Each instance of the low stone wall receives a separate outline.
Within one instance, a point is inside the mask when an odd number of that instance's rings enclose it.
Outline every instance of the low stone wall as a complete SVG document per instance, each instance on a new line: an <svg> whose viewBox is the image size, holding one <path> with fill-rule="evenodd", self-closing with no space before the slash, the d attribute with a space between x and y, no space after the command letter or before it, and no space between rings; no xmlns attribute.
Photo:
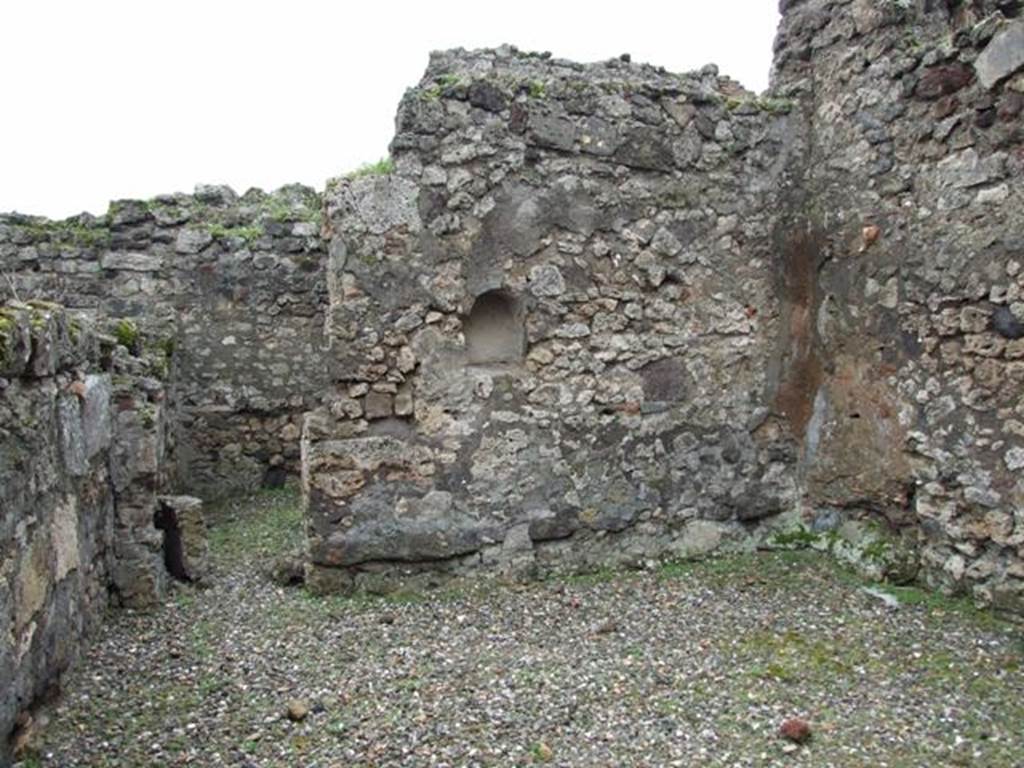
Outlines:
<svg viewBox="0 0 1024 768"><path fill-rule="evenodd" d="M161 377L167 367L162 352L145 351L143 337L134 337L132 351L53 304L0 305L0 510L0 680L0 761L5 753L16 716L56 689L82 639L101 617L111 598L124 605L151 606L161 597L165 579L161 537L152 525L156 494L164 478L166 450L165 392Z"/></svg>
<svg viewBox="0 0 1024 768"><path fill-rule="evenodd" d="M97 318L130 317L141 330L153 330L177 351L170 399L175 409L180 472L189 489L209 498L240 489L278 483L298 470L298 439L302 413L316 405L329 380L323 357L323 317L326 304L325 254L320 233L321 200L317 192L295 185L267 195L255 189L240 197L225 187L199 187L194 195L165 195L149 201L115 201L103 217L84 215L60 222L12 214L0 216L0 296L56 301Z"/></svg>

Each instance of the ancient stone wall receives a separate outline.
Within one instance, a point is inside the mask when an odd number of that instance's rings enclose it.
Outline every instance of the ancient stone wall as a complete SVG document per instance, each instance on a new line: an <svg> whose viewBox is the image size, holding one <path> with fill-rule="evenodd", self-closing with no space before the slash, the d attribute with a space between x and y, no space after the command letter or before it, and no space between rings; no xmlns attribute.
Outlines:
<svg viewBox="0 0 1024 768"><path fill-rule="evenodd" d="M0 625L0 761L17 714L54 690L87 631L97 623L111 598L128 606L151 605L161 598L165 580L161 536L152 524L158 488L164 480L168 448L162 377L165 363L162 351L146 351L139 336L132 351L50 304L0 306Z"/></svg>
<svg viewBox="0 0 1024 768"><path fill-rule="evenodd" d="M802 151L802 120L791 118L794 102L750 94L711 68L688 76L619 60L587 66L504 50L434 54L422 83L406 95L399 109L391 175L340 181L326 191L330 248L332 358L339 387L324 408L308 417L304 444L313 576L325 588L373 585L398 573L483 567L529 572L693 554L763 536L761 522L797 508L797 443L771 409L792 362L783 343L798 293L777 289L789 255L778 241L803 224L790 220L790 155Z"/></svg>
<svg viewBox="0 0 1024 768"><path fill-rule="evenodd" d="M157 496L177 484L209 497L282 480L301 465L309 534L308 577L315 590L388 589L396 583L474 570L518 576L762 546L824 547L882 577L925 582L1008 610L1024 611L1024 13L1020 0L783 0L771 90L756 97L710 67L683 76L621 58L588 66L506 48L433 54L426 75L400 103L390 170L332 182L322 196L301 186L239 197L224 187L112 205L107 215L56 222L13 214L0 216L0 291L15 302L0 312L0 735L57 680L112 593L123 605L150 605L160 599L170 571L194 579L204 570L203 522L196 499ZM168 531L179 537L168 561Z"/></svg>
<svg viewBox="0 0 1024 768"><path fill-rule="evenodd" d="M170 476L209 497L284 478L301 463L309 533L308 574L314 589L374 589L471 570L518 576L762 546L825 547L883 577L914 579L1018 612L1024 610L1024 206L1024 20L1020 0L795 0L784 3L771 91L756 97L710 67L683 76L621 58L587 66L514 50L439 53L399 107L391 171L332 182L322 196L300 187L237 197L224 187L112 206L108 214L56 223L19 215L0 216L0 278L12 299L51 298L107 324L107 342L48 305L21 305L0 315L0 498L5 505L0 532L0 672L15 685L0 695L0 727L59 674L111 587L129 605L158 600L165 577L153 514ZM165 500L164 518L202 529L193 502ZM202 548L190 533L180 571L201 570Z"/></svg>
<svg viewBox="0 0 1024 768"><path fill-rule="evenodd" d="M0 216L0 292L21 299L46 298L99 317L131 318L140 328L155 328L175 351L172 399L175 407L181 483L207 497L223 496L233 490L283 482L284 475L298 471L298 439L302 413L314 406L327 381L322 357L324 308L326 303L325 259L320 236L320 197L312 190L294 185L269 195L254 190L239 198L225 187L199 187L195 195L166 195L150 201L115 201L104 217L83 216L61 222L15 215Z"/></svg>
<svg viewBox="0 0 1024 768"><path fill-rule="evenodd" d="M488 566L499 571L627 562L733 546L801 543L829 548L890 579L922 578L932 585L1019 611L1024 587L1021 446L1021 183L1024 86L1021 3L808 0L784 4L771 92L755 98L709 69L682 77L621 60L586 66L505 50L436 54L423 81L401 102L391 176L342 182L327 190L334 378L341 386L307 422L304 447L313 575L324 588L370 586L404 573Z"/></svg>
<svg viewBox="0 0 1024 768"><path fill-rule="evenodd" d="M983 602L1020 610L1024 605L1024 429L1024 347L1022 171L1024 167L1024 44L1020 2L904 3L861 0L789 3L776 45L775 87L802 104L813 139L804 181L809 218L821 238L814 260L818 274L804 327L823 375L806 400L813 406L805 441L805 488L816 531L825 535L853 519L877 519L911 545L923 579L948 591L966 591Z"/></svg>

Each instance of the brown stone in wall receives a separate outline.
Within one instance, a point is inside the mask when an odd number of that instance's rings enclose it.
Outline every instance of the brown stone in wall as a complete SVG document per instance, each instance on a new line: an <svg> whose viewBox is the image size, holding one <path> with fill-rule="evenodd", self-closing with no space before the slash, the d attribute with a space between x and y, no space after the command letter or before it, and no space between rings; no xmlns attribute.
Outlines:
<svg viewBox="0 0 1024 768"><path fill-rule="evenodd" d="M811 418L819 387L824 377L816 337L816 319L818 307L817 272L822 244L822 237L803 231L803 223L787 225L794 229L783 234L780 257L781 265L780 292L783 297L782 353L781 366L773 404L780 416L789 423L792 435L803 441L806 427Z"/></svg>
<svg viewBox="0 0 1024 768"><path fill-rule="evenodd" d="M955 93L965 87L973 80L974 76L970 67L963 64L956 63L939 65L927 69L922 75L915 88L915 94L919 99L932 100Z"/></svg>

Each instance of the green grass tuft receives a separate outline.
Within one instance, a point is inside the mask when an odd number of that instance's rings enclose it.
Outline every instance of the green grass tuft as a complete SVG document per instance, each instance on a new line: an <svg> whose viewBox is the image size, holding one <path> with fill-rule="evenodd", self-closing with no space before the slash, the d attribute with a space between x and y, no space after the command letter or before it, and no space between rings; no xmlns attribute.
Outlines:
<svg viewBox="0 0 1024 768"><path fill-rule="evenodd" d="M130 350L135 350L139 337L139 331L136 325L132 320L126 319L122 319L117 321L114 327L114 335L119 344Z"/></svg>
<svg viewBox="0 0 1024 768"><path fill-rule="evenodd" d="M264 235L263 227L255 226L249 226L227 227L218 223L212 223L207 225L208 231L214 238L221 239L228 239L235 238L240 239L248 243L254 242Z"/></svg>
<svg viewBox="0 0 1024 768"><path fill-rule="evenodd" d="M451 73L446 73L435 78L435 83L443 88L449 88L458 85L461 81L459 76Z"/></svg>
<svg viewBox="0 0 1024 768"><path fill-rule="evenodd" d="M363 164L359 168L345 175L345 179L355 179L373 176L380 176L387 175L393 172L394 168L393 158L385 157L376 162Z"/></svg>
<svg viewBox="0 0 1024 768"><path fill-rule="evenodd" d="M48 242L60 246L71 246L92 249L108 248L111 241L111 231L105 226L89 226L68 222L53 222L39 218L35 223L18 225L14 228L32 241L38 243Z"/></svg>

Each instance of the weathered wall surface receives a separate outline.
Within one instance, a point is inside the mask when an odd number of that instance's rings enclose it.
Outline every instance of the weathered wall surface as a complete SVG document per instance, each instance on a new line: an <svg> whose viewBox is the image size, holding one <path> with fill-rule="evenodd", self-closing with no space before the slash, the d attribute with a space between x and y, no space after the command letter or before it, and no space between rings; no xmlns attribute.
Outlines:
<svg viewBox="0 0 1024 768"><path fill-rule="evenodd" d="M116 201L104 217L85 216L63 222L14 215L0 216L0 271L9 279L0 291L22 298L48 298L99 316L131 318L143 328L155 328L175 350L174 390L181 482L205 496L221 496L235 489L282 481L285 473L298 471L298 438L302 413L314 406L327 381L322 360L324 307L326 303L325 259L320 236L320 198L314 191L296 185L268 195L254 190L239 198L224 187L200 187L194 195L163 196L150 201Z"/></svg>
<svg viewBox="0 0 1024 768"><path fill-rule="evenodd" d="M1024 347L1022 171L1024 167L1024 44L1020 2L902 3L859 0L839 2L811 1L788 4L777 42L775 86L802 103L814 141L803 186L809 199L809 215L822 236L817 284L807 325L824 377L808 394L814 411L808 426L805 457L807 504L815 513L815 530L825 534L850 517L879 519L918 551L922 577L933 585L1020 611L1024 605L1024 428Z"/></svg>
<svg viewBox="0 0 1024 768"><path fill-rule="evenodd" d="M785 3L771 93L755 99L709 70L681 77L620 61L587 67L504 51L436 54L424 80L400 105L392 175L340 183L327 191L336 395L307 421L304 449L313 572L326 587L372 585L380 572L633 561L764 539L766 525L753 523L789 511L802 520L800 529L767 539L830 546L893 578L914 578L1019 611L1024 581L1022 402L1021 185L1024 84L1020 2L960 4L879 0L810 0Z"/></svg>
<svg viewBox="0 0 1024 768"><path fill-rule="evenodd" d="M799 291L778 290L778 276L799 251L776 241L804 224L789 220L788 155L802 148L801 122L789 119L790 102L749 95L712 68L686 77L619 60L585 66L507 50L434 54L424 80L401 102L391 175L343 181L327 189L334 378L342 384L330 402L307 420L304 446L313 574L326 588L370 585L396 571L456 570L476 566L529 571L693 553L748 539L762 520L795 508L797 443L772 407L794 361L783 340Z"/></svg>
<svg viewBox="0 0 1024 768"><path fill-rule="evenodd" d="M74 657L82 637L99 620L112 594L119 603L137 606L152 604L161 597L164 578L160 537L151 520L166 447L160 356L134 355L51 304L0 306L0 681L0 761L6 752L15 716L53 688Z"/></svg>

